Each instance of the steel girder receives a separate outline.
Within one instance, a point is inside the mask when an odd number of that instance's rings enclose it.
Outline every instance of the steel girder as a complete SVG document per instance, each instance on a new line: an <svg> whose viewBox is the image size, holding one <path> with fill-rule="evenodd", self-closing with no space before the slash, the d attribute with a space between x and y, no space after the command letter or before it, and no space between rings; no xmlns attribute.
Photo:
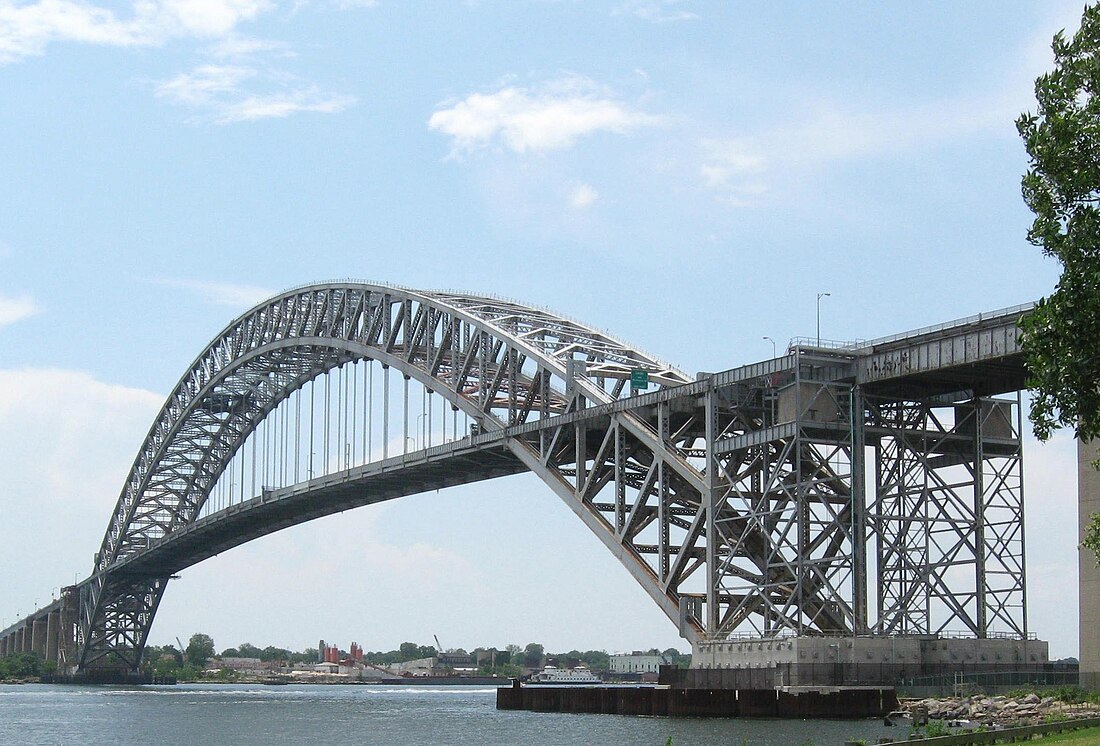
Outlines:
<svg viewBox="0 0 1100 746"><path fill-rule="evenodd" d="M998 634L1027 638L1025 594L1020 397L1015 401L980 398L967 401L900 401L867 397L867 433L875 445L877 494L868 518L877 554L878 616L876 634L932 634L958 631L979 637Z"/></svg>
<svg viewBox="0 0 1100 746"><path fill-rule="evenodd" d="M717 431L714 477L721 514L716 526L720 551L717 593L729 602L718 624L725 634L748 627L758 636L861 631L865 624L865 582L862 552L862 481L852 477L862 473L862 451L852 417L852 386L830 380L837 372L836 361L821 361L799 354L775 361L777 365L717 390L724 402Z"/></svg>
<svg viewBox="0 0 1100 746"><path fill-rule="evenodd" d="M168 577L138 577L114 568L195 522L213 487L237 451L269 414L303 385L350 361L375 361L419 382L471 417L485 433L496 433L523 464L542 478L604 543L692 643L725 639L748 625L759 634L867 631L867 543L876 542L880 602L876 632L929 631L931 618L910 602L929 596L951 610L950 620L984 632L994 622L1022 630L1022 513L1019 482L1019 439L985 437L1004 419L976 406L972 430L957 426L941 439L971 443L970 456L947 463L942 448L927 446L931 427L904 402L867 399L853 378L850 356L797 351L780 359L690 380L684 373L586 326L520 304L456 293L425 292L363 283L333 283L299 288L274 297L235 320L201 353L168 398L133 466L106 533L91 578L82 585L79 665L137 665ZM929 502L922 480L935 482L938 469L967 462L979 499L969 514L947 487L934 500L943 520L912 520ZM972 599L933 576L960 567L978 575ZM864 495L864 450L877 449L877 492L870 510ZM631 397L630 372L640 367L661 390Z"/></svg>
<svg viewBox="0 0 1100 746"><path fill-rule="evenodd" d="M136 668L154 614L168 578L136 579L112 574L111 566L195 520L216 481L241 445L271 411L303 384L346 362L358 359L375 360L419 381L471 416L483 428L496 430L565 412L580 401L609 402L628 394L631 369L645 369L651 381L662 386L688 383L687 375L600 332L544 311L510 302L455 293L425 292L361 283L335 283L305 287L281 294L236 319L200 354L168 398L137 457L107 529L91 578L82 589L79 666L109 662ZM640 438L659 448L643 424L627 412L618 418ZM618 554L640 580L647 573L638 566L640 553L630 550ZM558 480L559 463L535 468L547 480ZM528 460L538 450L517 440L509 444ZM681 459L676 466L698 481L698 474ZM571 375L574 360L586 367L585 376Z"/></svg>

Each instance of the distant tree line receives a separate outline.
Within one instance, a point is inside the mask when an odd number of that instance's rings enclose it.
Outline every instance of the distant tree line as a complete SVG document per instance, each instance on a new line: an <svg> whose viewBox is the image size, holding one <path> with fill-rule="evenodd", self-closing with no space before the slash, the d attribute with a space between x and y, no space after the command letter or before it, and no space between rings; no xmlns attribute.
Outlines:
<svg viewBox="0 0 1100 746"><path fill-rule="evenodd" d="M297 652L273 646L261 648L248 642L216 652L214 640L203 632L192 635L183 650L173 645L147 646L143 660L146 671L158 676L171 676L184 681L202 679L204 668L222 658L255 658L265 662L280 661L289 664L313 663L319 660L318 649L310 648ZM457 656L469 656L480 673L488 675L518 676L524 668L540 668L546 664L569 668L583 664L596 671L607 671L610 655L604 650L572 651L548 654L542 644L530 643L523 647L513 644L498 647L478 647L469 652L462 648L453 648L442 652ZM33 678L56 672L56 666L34 653L19 653L0 659L0 679L16 679ZM389 651L364 651L364 662L384 666L437 656L441 652L434 647L404 641L397 649ZM662 655L673 665L687 666L691 658L672 647L663 651L653 648L635 654ZM232 681L236 674L225 669L218 677Z"/></svg>

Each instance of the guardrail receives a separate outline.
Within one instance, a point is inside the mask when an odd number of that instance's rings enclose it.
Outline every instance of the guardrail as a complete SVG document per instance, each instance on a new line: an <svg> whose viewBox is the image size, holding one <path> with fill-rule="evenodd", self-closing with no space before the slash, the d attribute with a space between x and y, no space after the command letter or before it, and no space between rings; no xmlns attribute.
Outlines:
<svg viewBox="0 0 1100 746"><path fill-rule="evenodd" d="M923 746L977 746L987 744L1008 743L1031 740L1033 736L1041 736L1090 728L1100 727L1100 717L1092 717L1028 726L981 732L970 732L943 736L888 742L895 746L906 744L919 744Z"/></svg>

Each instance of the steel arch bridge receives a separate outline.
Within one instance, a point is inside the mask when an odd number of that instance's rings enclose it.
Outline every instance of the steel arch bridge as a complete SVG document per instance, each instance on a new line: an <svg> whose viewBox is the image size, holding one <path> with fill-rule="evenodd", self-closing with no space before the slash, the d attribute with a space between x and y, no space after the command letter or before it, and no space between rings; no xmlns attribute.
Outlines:
<svg viewBox="0 0 1100 746"><path fill-rule="evenodd" d="M20 625L0 633L0 653L24 649L54 650L70 669L112 666L137 669L159 603L172 574L214 554L289 525L380 500L523 471L535 472L581 518L695 646L726 640L738 630L775 633L926 633L961 627L981 637L996 628L1025 637L1019 401L987 398L1022 386L1014 323L1025 307L880 342L832 349L797 345L777 359L696 379L592 327L520 303L453 292L428 292L361 282L335 282L296 288L269 299L231 322L198 356L170 394L141 447L108 525L90 577ZM863 481L867 448L875 450L876 485L869 501ZM635 371L644 371L657 392L641 394L630 386ZM868 612L869 579L877 594L874 620ZM962 584L946 577L960 568L970 575ZM872 568L867 565L868 545L876 549ZM940 345L934 360L920 350ZM961 338L961 353L945 354Z"/></svg>

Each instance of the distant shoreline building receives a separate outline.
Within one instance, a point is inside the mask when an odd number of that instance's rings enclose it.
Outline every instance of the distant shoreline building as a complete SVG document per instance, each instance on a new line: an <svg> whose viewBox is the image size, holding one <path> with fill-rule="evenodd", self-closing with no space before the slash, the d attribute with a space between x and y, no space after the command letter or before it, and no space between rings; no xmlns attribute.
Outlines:
<svg viewBox="0 0 1100 746"><path fill-rule="evenodd" d="M609 656L609 671L612 675L659 673L660 665L666 665L671 662L662 655L653 655L636 652L628 654L613 654Z"/></svg>

